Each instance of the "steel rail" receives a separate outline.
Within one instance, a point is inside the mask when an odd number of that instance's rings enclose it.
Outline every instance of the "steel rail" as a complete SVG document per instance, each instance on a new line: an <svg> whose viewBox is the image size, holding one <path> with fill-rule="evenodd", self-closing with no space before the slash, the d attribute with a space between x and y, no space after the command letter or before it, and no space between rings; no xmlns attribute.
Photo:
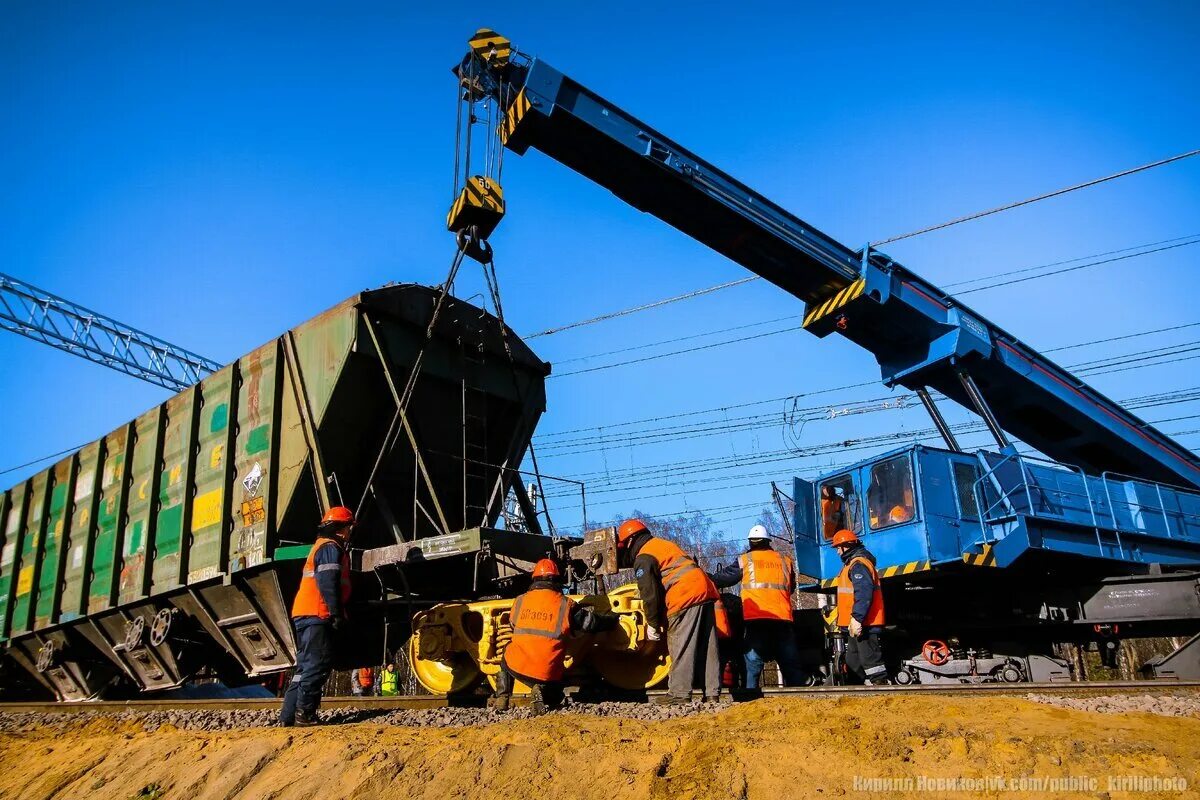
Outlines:
<svg viewBox="0 0 1200 800"><path fill-rule="evenodd" d="M761 694L764 698L787 697L811 697L947 695L1102 694L1155 694L1182 690L1189 692L1200 691L1200 681L1156 681L1140 680L1104 682L930 684L871 686L829 686L765 688ZM233 698L229 699L144 699L70 702L20 701L0 703L0 713L50 713L194 711L228 711L277 710L281 702L280 698ZM440 695L385 697L327 697L322 700L322 710L349 709L372 711L439 709L454 707L483 707L486 701L485 695L444 696ZM579 706L587 707L588 702L611 701L644 702L666 694L659 689L646 692L576 697ZM736 702L749 700L760 696L745 690L736 690L730 694ZM514 695L515 706L528 703L528 696Z"/></svg>

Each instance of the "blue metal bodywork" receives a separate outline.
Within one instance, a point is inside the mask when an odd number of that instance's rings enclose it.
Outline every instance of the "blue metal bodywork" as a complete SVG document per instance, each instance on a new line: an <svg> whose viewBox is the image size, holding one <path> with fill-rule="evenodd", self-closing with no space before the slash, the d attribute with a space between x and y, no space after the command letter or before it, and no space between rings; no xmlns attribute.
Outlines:
<svg viewBox="0 0 1200 800"><path fill-rule="evenodd" d="M853 485L851 503L866 504L873 489L872 473L882 464L905 458L911 467L911 518L899 523L871 522L872 514L859 510L860 537L875 556L884 579L954 569L1022 567L1034 563L1097 569L1106 573L1145 573L1151 564L1200 565L1200 492L1116 474L1089 475L1078 469L1039 458L986 451L966 453L915 445L886 453L822 477L815 483L795 479L796 569L828 586L843 566L827 540L818 491L822 484Z"/></svg>
<svg viewBox="0 0 1200 800"><path fill-rule="evenodd" d="M913 389L932 388L968 407L975 407L963 385L964 369L982 392L1001 427L1051 457L1098 474L1107 470L1133 474L1147 479L1200 487L1200 460L1192 453L1017 339L890 258L867 247L857 251L841 244L540 60L518 57L500 67L469 56L457 73L481 95L492 98L506 115L499 127L503 144L520 155L532 146L584 175L635 207L656 216L806 302L805 328L820 337L836 331L875 355L884 383Z"/></svg>

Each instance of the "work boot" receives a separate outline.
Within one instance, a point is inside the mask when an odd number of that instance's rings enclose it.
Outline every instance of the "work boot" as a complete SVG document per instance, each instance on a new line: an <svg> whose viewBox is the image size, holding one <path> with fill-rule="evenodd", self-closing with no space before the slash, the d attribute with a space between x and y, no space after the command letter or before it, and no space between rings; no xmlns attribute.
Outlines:
<svg viewBox="0 0 1200 800"><path fill-rule="evenodd" d="M529 706L530 716L535 717L548 713L549 709L543 700L539 699L533 699Z"/></svg>
<svg viewBox="0 0 1200 800"><path fill-rule="evenodd" d="M487 703L487 707L494 710L502 712L508 712L510 705L510 697L506 695L495 696L495 695L488 698Z"/></svg>
<svg viewBox="0 0 1200 800"><path fill-rule="evenodd" d="M303 711L297 711L294 724L297 727L305 727L318 726L320 722L315 712L310 714Z"/></svg>
<svg viewBox="0 0 1200 800"><path fill-rule="evenodd" d="M681 697L668 694L659 697L654 700L656 705L674 706L691 705L690 697Z"/></svg>

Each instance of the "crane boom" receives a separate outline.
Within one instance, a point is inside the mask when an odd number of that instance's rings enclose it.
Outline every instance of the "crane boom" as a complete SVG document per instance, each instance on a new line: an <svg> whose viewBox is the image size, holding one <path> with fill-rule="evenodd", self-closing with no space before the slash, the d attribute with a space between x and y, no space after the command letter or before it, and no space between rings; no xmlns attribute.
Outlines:
<svg viewBox="0 0 1200 800"><path fill-rule="evenodd" d="M173 391L181 391L221 368L220 364L8 275L0 273L0 327Z"/></svg>
<svg viewBox="0 0 1200 800"><path fill-rule="evenodd" d="M981 415L1002 448L1009 447L1006 431L1055 459L1097 473L1110 472L1188 486L1200 486L1200 462L1196 455L942 290L870 246L856 250L838 242L539 59L524 57L496 33L482 29L471 41L471 50L456 70L466 101L495 104L499 111L498 137L503 146L519 155L534 147L606 188L637 209L650 213L805 302L804 328L821 338L835 332L874 354L884 383L922 392L932 388ZM454 231L477 225L488 210L504 214L497 183L492 207L472 201L493 184L493 178L472 178L447 222ZM495 216L481 226L485 236L499 219Z"/></svg>

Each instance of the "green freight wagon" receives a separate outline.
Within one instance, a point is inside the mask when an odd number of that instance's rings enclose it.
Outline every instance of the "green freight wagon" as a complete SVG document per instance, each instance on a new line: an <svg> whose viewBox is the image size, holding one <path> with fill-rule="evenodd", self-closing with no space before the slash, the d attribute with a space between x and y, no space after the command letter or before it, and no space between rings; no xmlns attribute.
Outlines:
<svg viewBox="0 0 1200 800"><path fill-rule="evenodd" d="M265 676L292 667L295 651L288 608L321 513L332 504L362 509L353 548L395 548L420 556L417 541L494 527L509 490L524 496L517 472L545 403L544 380L550 368L488 312L449 296L438 309L440 291L410 283L363 292L276 338L0 496L0 647L35 680L62 700L93 697L114 683L149 690L175 688L203 669L233 680ZM469 586L440 583L424 599L465 597L484 590L479 577L502 575L503 546L470 553ZM530 558L550 548L548 538L513 533L517 557ZM420 584L419 569L408 568L404 580Z"/></svg>

